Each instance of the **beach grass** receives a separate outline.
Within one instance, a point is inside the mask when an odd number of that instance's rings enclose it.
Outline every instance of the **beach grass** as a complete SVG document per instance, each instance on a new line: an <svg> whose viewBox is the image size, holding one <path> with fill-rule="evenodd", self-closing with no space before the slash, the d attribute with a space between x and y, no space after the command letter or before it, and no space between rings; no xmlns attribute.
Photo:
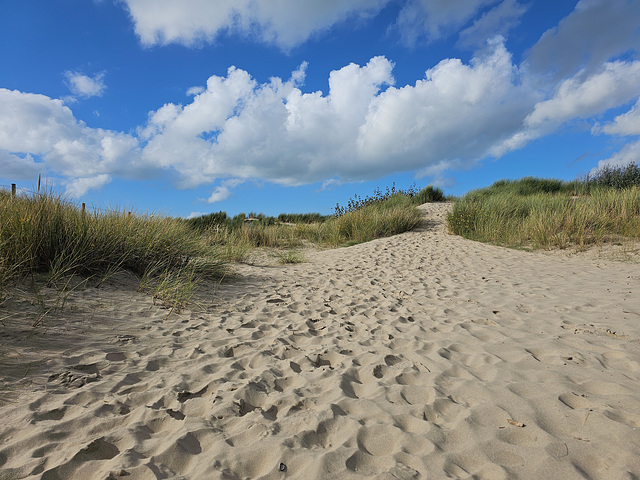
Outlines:
<svg viewBox="0 0 640 480"><path fill-rule="evenodd" d="M0 193L0 288L3 292L9 282L44 276L46 283L64 289L70 277L77 276L94 281L97 286L115 273L122 271L132 272L142 279L141 288L153 288L154 294L168 303L183 302L185 286L190 285L193 278L221 278L226 268L220 251L210 245L201 237L196 235L181 220L151 215L131 215L127 212L113 211L103 214L84 212L59 194L48 192L19 195L14 198L6 192ZM184 293L172 295L180 290Z"/></svg>
<svg viewBox="0 0 640 480"><path fill-rule="evenodd" d="M623 167L605 169L601 174L570 182L550 179L527 178L516 181L500 181L487 188L471 192L457 201L447 219L449 230L453 233L470 239L518 248L536 249L567 248L573 246L580 249L609 242L622 242L640 239L640 170L635 164Z"/></svg>
<svg viewBox="0 0 640 480"><path fill-rule="evenodd" d="M239 223L235 218L228 220L221 214L216 215L221 223L212 223L200 232L210 244L222 247L227 253L229 260L242 261L252 249L263 247L286 249L297 249L309 243L327 247L336 247L360 243L387 236L398 234L412 229L419 223L421 216L412 197L397 192L376 202L367 202L349 209L343 209L337 214L327 217L316 216L316 221L306 221L307 217L299 216L303 221L296 222L296 215L287 215L287 223L273 222L267 219Z"/></svg>
<svg viewBox="0 0 640 480"><path fill-rule="evenodd" d="M337 207L334 215L306 214L282 214L278 217L267 217L261 214L240 214L230 219L223 211L188 220L150 214L142 215L116 210L100 213L85 212L63 196L52 191L26 193L14 197L8 192L0 192L0 303L9 284L27 281L36 289L38 282L60 289L62 305L70 288L77 288L78 282L91 283L97 286L116 273L126 271L135 274L139 280L139 289L152 295L155 300L172 309L187 305L200 279L221 279L228 271L229 262L244 262L253 250L260 248L279 249L279 263L298 263L305 260L300 248L310 244L325 247L347 246L408 231L419 223L421 216L416 206L423 201L443 198L441 190L428 187L419 192L395 190L395 186L384 193L376 191L372 197L350 201L347 208Z"/></svg>

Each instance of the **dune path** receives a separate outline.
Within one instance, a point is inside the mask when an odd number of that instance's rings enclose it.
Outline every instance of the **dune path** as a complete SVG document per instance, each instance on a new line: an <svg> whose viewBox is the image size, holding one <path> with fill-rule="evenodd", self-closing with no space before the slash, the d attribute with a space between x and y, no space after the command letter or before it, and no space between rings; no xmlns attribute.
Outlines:
<svg viewBox="0 0 640 480"><path fill-rule="evenodd" d="M412 232L351 247L306 253L307 263L271 266L238 265L239 276L198 298L199 307L178 313L159 307L124 279L71 293L63 311L43 320L43 327L30 330L34 308L27 300L8 300L0 310L1 376L5 385L19 385L0 394L0 479L341 479L636 479L640 478L640 265L574 256L524 252L472 242L446 233L444 221L449 204L426 204L424 222Z"/></svg>

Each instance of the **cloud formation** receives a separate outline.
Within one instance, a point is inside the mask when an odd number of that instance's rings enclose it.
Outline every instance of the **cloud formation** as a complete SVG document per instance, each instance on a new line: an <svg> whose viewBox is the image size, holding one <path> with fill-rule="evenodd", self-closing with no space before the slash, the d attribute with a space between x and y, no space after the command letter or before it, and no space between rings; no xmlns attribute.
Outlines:
<svg viewBox="0 0 640 480"><path fill-rule="evenodd" d="M408 0L398 15L396 27L404 43L413 46L420 38L425 37L429 40L435 40L456 31L470 21L481 8L497 3L499 0L467 0L445 1L421 0Z"/></svg>
<svg viewBox="0 0 640 480"><path fill-rule="evenodd" d="M228 198L233 188L244 179L261 179L285 185L342 182L376 178L399 171L417 171L419 175L440 175L449 170L472 165L488 156L501 156L576 119L589 119L638 99L640 95L640 60L610 60L597 67L584 68L558 80L536 74L530 63L540 51L535 46L525 65L515 65L502 37L496 36L467 63L451 57L426 70L424 76L413 84L396 85L392 62L384 56L372 57L365 65L350 64L329 73L328 91L304 92L305 62L286 79L276 78L260 84L247 71L231 66L224 76L211 76L204 85L188 88L185 104L168 103L148 113L147 121L133 133L91 128L76 119L65 102L36 94L0 89L0 176L14 176L17 171L50 173L67 186L68 193L81 197L87 190L104 186L115 177L142 179L167 174L183 189L220 182L205 201L214 202ZM598 129L597 134L638 135L638 103L630 111ZM446 24L464 22L467 14L445 15L448 10L417 1L413 4L429 9L436 30ZM516 19L520 5L506 0L482 17L488 22ZM592 17L577 9L574 18L540 40L545 48L563 38L563 29ZM470 0L463 2L467 12L493 6L496 2ZM629 144L611 162L638 154L639 144ZM591 0L580 8L596 8L599 2Z"/></svg>
<svg viewBox="0 0 640 480"><path fill-rule="evenodd" d="M574 75L580 70L591 73L599 69L604 62L634 50L637 55L640 42L640 29L637 22L640 17L640 2L633 0L580 0L572 13L559 22L557 26L545 32L528 54L527 63L532 73L548 76L553 75L556 79Z"/></svg>
<svg viewBox="0 0 640 480"><path fill-rule="evenodd" d="M124 0L135 26L136 33L144 45L178 43L189 46L204 42L213 42L221 33L238 33L256 38L261 41L275 45L287 50L305 41L312 35L353 17L368 17L378 12L390 0L327 0L320 2L305 2L298 0L282 0L275 2L268 0L241 0L214 2L207 0L182 0L178 2L171 0Z"/></svg>
<svg viewBox="0 0 640 480"><path fill-rule="evenodd" d="M612 122L603 126L596 126L594 129L594 133L604 133L612 135L620 135L624 136L631 135L640 135L640 98L635 105L626 113L616 116Z"/></svg>
<svg viewBox="0 0 640 480"><path fill-rule="evenodd" d="M216 2L205 0L123 0L134 24L135 31L143 45L149 46L176 43L189 46L215 42L218 37L225 34L238 34L288 50L329 29L333 26L351 19L365 19L376 15L383 8L394 2L390 0L327 0L320 2L312 2L296 0L243 0ZM466 0L446 1L420 0L401 0L395 30L405 44L413 45L420 39L435 40L456 32L470 22L481 9L498 5L480 19L464 33L461 45L475 47L497 33L504 34L516 23L526 8L514 0Z"/></svg>
<svg viewBox="0 0 640 480"><path fill-rule="evenodd" d="M515 0L504 0L502 3L484 14L479 18L469 27L461 31L459 37L458 45L465 48L476 49L482 47L487 39L499 34L506 37L507 33L519 23L522 16L528 10L529 6L519 3Z"/></svg>
<svg viewBox="0 0 640 480"><path fill-rule="evenodd" d="M539 138L556 130L564 123L576 119L582 119L591 117L617 106L623 105L640 96L640 61L630 62L605 62L600 71L585 77L583 72L560 83L552 97L536 103L531 113L527 115L523 123L523 127L510 138L493 148L491 154L498 156L522 147L534 139Z"/></svg>
<svg viewBox="0 0 640 480"><path fill-rule="evenodd" d="M104 81L104 73L98 74L92 77L76 72L68 71L64 73L68 87L72 94L78 97L85 98L96 96L102 96L106 88Z"/></svg>
<svg viewBox="0 0 640 480"><path fill-rule="evenodd" d="M0 175L9 175L19 166L26 172L50 173L70 179L99 176L103 174L120 175L134 175L141 167L136 150L139 141L129 134L100 129L93 129L76 120L72 112L62 101L45 96L0 88L0 103L2 110L0 117L0 153L3 159L0 170ZM38 163L33 162L32 156L40 157L42 161Z"/></svg>

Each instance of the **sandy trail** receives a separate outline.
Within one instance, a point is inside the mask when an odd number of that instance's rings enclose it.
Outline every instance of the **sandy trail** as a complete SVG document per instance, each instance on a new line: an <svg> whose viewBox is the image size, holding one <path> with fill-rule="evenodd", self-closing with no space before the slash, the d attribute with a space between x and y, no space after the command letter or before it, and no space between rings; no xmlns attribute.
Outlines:
<svg viewBox="0 0 640 480"><path fill-rule="evenodd" d="M0 361L5 381L32 363L31 382L15 402L0 407L0 479L245 479L459 478L490 479L631 479L640 477L640 267L636 264L594 260L584 257L523 252L472 242L445 233L446 204L423 205L426 220L416 231L347 248L307 253L307 263L282 266L238 266L241 277L220 286L213 299L201 297L202 308L177 314L152 305L149 298L115 282L103 288L74 292L56 322L34 337L38 352L18 347L19 327L3 330L4 343L20 354ZM0 309L0 318L10 308L28 318L29 309L17 302Z"/></svg>

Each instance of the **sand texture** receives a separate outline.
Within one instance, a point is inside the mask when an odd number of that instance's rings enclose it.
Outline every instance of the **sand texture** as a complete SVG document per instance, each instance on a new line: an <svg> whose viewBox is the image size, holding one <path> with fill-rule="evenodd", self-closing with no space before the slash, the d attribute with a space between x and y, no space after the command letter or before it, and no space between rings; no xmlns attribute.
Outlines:
<svg viewBox="0 0 640 480"><path fill-rule="evenodd" d="M70 294L63 311L47 317L39 329L21 328L33 322L29 301L10 300L0 310L1 376L5 383L4 404L0 409L0 480L11 479L407 479L640 479L640 265L571 255L531 253L481 244L447 234L444 225L448 204L424 205L425 222L413 232L346 248L306 253L307 263L289 265L238 265L238 276L200 298L192 310L169 314L121 277L97 289L78 290Z"/></svg>

